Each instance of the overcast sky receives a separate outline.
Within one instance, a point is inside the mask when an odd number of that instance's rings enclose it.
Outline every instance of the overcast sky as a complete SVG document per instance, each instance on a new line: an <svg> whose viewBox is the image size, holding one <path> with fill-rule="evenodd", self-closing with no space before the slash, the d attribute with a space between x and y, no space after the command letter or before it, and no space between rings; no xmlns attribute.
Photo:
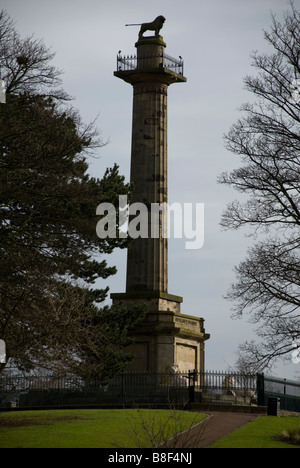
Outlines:
<svg viewBox="0 0 300 468"><path fill-rule="evenodd" d="M268 46L263 36L263 30L269 29L271 11L281 18L288 5L288 0L181 0L83 0L1 0L0 7L9 13L22 37L33 33L56 53L54 64L63 71L63 89L74 97L73 106L79 110L86 124L98 116L97 125L104 139L110 143L102 149L100 159L91 161L90 174L100 178L107 167L117 163L129 182L131 134L132 87L113 76L116 66L116 57L119 50L124 54L134 54L139 27L124 27L128 23L150 22L161 13L167 19L161 33L167 45L166 53L176 58L180 55L184 58L184 72L188 82L170 86L168 94L168 150L169 172L169 203L205 203L205 245L200 250L186 250L184 240L169 240L169 293L183 296L182 313L205 318L206 331L212 335L206 346L206 370L226 370L235 364L237 347L242 342L253 337L253 326L245 320L231 320L231 306L223 297L234 278L233 267L243 260L253 240L245 237L243 232L223 232L219 226L221 214L229 201L239 196L235 191L217 184L217 177L222 172L239 166L239 160L225 149L223 136L240 115L238 108L253 97L243 89L243 77L253 72L250 55L253 50L268 51ZM118 265L118 274L108 282L112 292L125 292L126 252L117 252L108 258L110 264ZM299 365L278 366L275 373L283 377L293 378L299 370Z"/></svg>

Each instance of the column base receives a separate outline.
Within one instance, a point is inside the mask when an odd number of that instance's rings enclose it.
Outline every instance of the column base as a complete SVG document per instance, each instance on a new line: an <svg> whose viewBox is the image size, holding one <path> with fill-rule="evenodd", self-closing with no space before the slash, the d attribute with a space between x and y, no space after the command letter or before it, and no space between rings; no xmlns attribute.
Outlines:
<svg viewBox="0 0 300 468"><path fill-rule="evenodd" d="M115 294L110 295L114 304L123 304L129 307L146 304L147 308L146 314L130 332L130 336L134 339L135 343L127 350L135 356L126 369L130 371L139 372L153 372L162 373L169 372L171 367L175 365L180 372L184 372L194 369L199 372L204 372L204 355L205 341L211 336L205 333L203 318L180 314L180 304L183 300L181 297L159 292L149 292L139 292Z"/></svg>
<svg viewBox="0 0 300 468"><path fill-rule="evenodd" d="M132 292L120 293L114 293L110 296L114 304L120 304L125 305L129 307L140 305L145 305L148 311L155 311L159 310L164 311L171 311L175 312L180 313L180 305L183 301L182 297L162 292L156 291L130 291Z"/></svg>

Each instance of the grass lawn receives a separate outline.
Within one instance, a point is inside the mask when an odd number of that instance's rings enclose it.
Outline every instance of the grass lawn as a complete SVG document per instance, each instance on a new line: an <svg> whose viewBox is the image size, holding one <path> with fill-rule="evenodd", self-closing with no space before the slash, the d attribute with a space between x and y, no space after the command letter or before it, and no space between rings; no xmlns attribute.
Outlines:
<svg viewBox="0 0 300 468"><path fill-rule="evenodd" d="M5 412L0 413L0 448L123 448L150 447L149 439L156 436L156 440L163 437L167 438L205 418L208 415L184 411L166 410L137 410L133 409L111 410L77 409L79 410L56 410Z"/></svg>
<svg viewBox="0 0 300 468"><path fill-rule="evenodd" d="M265 416L261 416L234 432L213 444L210 448L300 448L300 445L296 446L272 439L275 437L282 434L283 431L296 429L300 427L300 417L291 417L285 416L281 417Z"/></svg>

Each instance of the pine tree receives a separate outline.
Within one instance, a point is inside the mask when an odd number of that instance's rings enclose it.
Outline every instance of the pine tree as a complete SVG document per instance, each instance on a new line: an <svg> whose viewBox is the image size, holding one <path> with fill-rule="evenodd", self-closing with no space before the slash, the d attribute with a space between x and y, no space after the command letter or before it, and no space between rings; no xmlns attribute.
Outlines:
<svg viewBox="0 0 300 468"><path fill-rule="evenodd" d="M107 169L101 179L89 177L87 159L89 151L95 153L103 144L98 138L93 125L83 125L77 112L70 107L67 94L57 88L60 73L50 64L53 56L40 41L29 38L21 41L6 13L0 15L0 66L7 89L6 104L0 104L0 336L6 342L7 356L19 369L29 370L35 367L51 370L79 372L83 375L110 375L125 366L130 356L123 351L129 343L127 332L140 313L101 306L109 289L95 289L94 283L99 278L105 279L116 272L116 267L109 267L102 255L112 253L114 248L127 248L127 239L99 239L96 234L96 208L102 201L118 205L119 194L130 196L131 187L119 173L117 166Z"/></svg>

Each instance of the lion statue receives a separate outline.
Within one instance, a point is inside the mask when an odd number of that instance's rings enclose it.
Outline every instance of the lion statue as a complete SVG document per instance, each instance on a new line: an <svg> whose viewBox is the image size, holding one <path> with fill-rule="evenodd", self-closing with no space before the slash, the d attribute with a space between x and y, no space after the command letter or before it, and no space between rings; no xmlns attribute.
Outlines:
<svg viewBox="0 0 300 468"><path fill-rule="evenodd" d="M165 18L161 15L154 20L154 21L150 23L145 23L141 24L141 27L139 33L139 39L141 39L146 31L155 31L155 36L158 36L161 28L162 28L165 21Z"/></svg>

